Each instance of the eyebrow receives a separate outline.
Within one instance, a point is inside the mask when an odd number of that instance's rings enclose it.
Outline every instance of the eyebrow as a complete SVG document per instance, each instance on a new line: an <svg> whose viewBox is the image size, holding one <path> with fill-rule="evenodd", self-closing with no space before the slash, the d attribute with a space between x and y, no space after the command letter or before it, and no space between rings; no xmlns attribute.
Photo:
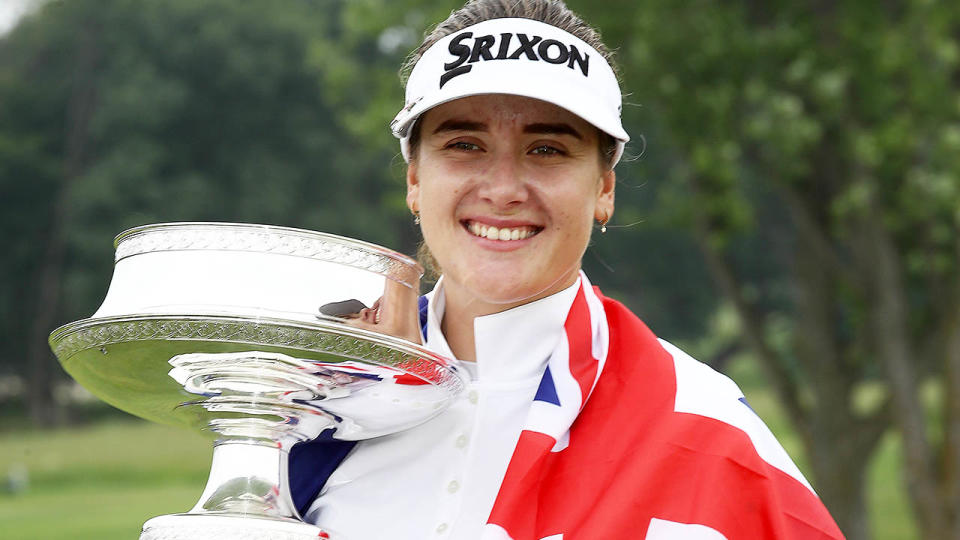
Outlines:
<svg viewBox="0 0 960 540"><path fill-rule="evenodd" d="M583 140L583 136L574 128L568 124L564 123L558 123L554 124L550 123L536 123L527 125L524 128L524 133L535 134L569 135L574 137L579 140Z"/></svg>
<svg viewBox="0 0 960 540"><path fill-rule="evenodd" d="M481 122L472 121L457 119L448 119L436 127L433 132L435 134L443 132L456 131L477 131L484 132L488 131L487 125Z"/></svg>
<svg viewBox="0 0 960 540"><path fill-rule="evenodd" d="M583 140L581 133L567 123L535 123L524 126L523 132L529 134L538 134L569 135L574 137L579 140ZM433 130L433 134L455 131L466 131L487 132L488 128L487 124L481 122L459 119L448 119L443 122Z"/></svg>

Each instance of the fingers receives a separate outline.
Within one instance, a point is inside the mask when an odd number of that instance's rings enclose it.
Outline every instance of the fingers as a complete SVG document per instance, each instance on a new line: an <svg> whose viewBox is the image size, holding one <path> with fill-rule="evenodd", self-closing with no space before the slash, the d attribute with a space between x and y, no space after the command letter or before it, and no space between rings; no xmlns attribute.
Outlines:
<svg viewBox="0 0 960 540"><path fill-rule="evenodd" d="M418 299L418 291L404 284L387 279L383 295L370 308L356 300L349 300L327 304L320 308L321 314L335 317L343 324L404 339L422 345L419 322Z"/></svg>

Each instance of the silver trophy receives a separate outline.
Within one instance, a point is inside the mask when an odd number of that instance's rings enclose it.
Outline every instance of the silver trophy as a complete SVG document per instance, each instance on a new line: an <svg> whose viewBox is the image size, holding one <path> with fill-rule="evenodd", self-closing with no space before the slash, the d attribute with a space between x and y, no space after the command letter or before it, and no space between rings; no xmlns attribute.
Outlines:
<svg viewBox="0 0 960 540"><path fill-rule="evenodd" d="M291 499L286 461L291 447L327 431L338 440L360 440L396 432L426 421L444 409L462 389L463 382L449 361L419 346L417 303L421 267L405 256L368 243L310 231L248 224L175 223L143 226L123 232L116 239L116 266L104 303L92 317L62 326L51 334L50 344L66 371L91 392L112 405L149 420L209 431L216 437L210 476L198 503L187 513L155 517L144 524L141 540L241 538L272 539L341 538L334 532L303 522Z"/></svg>

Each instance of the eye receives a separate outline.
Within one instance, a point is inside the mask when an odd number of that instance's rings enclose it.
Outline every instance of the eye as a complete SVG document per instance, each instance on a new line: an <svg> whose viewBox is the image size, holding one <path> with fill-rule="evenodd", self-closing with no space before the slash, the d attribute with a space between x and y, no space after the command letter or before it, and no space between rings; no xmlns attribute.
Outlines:
<svg viewBox="0 0 960 540"><path fill-rule="evenodd" d="M448 149L464 151L477 151L482 149L477 144L465 141L456 141L447 145L446 148Z"/></svg>
<svg viewBox="0 0 960 540"><path fill-rule="evenodd" d="M533 148L530 152L531 154L538 155L552 156L557 155L566 155L566 152L554 146L546 144L542 144Z"/></svg>

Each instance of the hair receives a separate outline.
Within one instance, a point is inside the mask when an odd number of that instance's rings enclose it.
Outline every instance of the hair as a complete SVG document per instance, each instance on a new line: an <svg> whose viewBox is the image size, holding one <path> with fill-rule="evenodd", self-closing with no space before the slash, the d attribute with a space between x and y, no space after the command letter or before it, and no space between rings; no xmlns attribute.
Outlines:
<svg viewBox="0 0 960 540"><path fill-rule="evenodd" d="M435 43L447 36L483 21L501 18L524 18L546 23L572 34L596 50L610 66L619 82L619 70L614 58L614 53L603 43L599 32L584 21L560 0L469 0L463 7L452 12L448 18L426 33L423 41L406 59L400 70L401 80L405 86L411 72L424 53ZM599 143L599 153L602 166L612 168L617 142L614 137L597 128ZM417 259L425 267L427 279L435 279L441 272L440 266L425 243L421 241L417 253ZM420 122L416 121L411 128L409 143L410 160L415 160L419 145L421 132Z"/></svg>
<svg viewBox="0 0 960 540"><path fill-rule="evenodd" d="M407 58L400 70L401 81L406 85L410 73L423 54L434 44L445 37L468 27L488 20L502 18L524 18L546 23L572 34L596 50L611 67L619 82L619 71L612 51L605 46L598 31L585 22L560 0L469 0L463 7L452 12L448 18L426 33L423 41ZM612 168L617 142L614 137L598 129L600 158L603 165L608 168ZM415 159L420 141L420 122L416 121L411 128L409 141L410 159Z"/></svg>

